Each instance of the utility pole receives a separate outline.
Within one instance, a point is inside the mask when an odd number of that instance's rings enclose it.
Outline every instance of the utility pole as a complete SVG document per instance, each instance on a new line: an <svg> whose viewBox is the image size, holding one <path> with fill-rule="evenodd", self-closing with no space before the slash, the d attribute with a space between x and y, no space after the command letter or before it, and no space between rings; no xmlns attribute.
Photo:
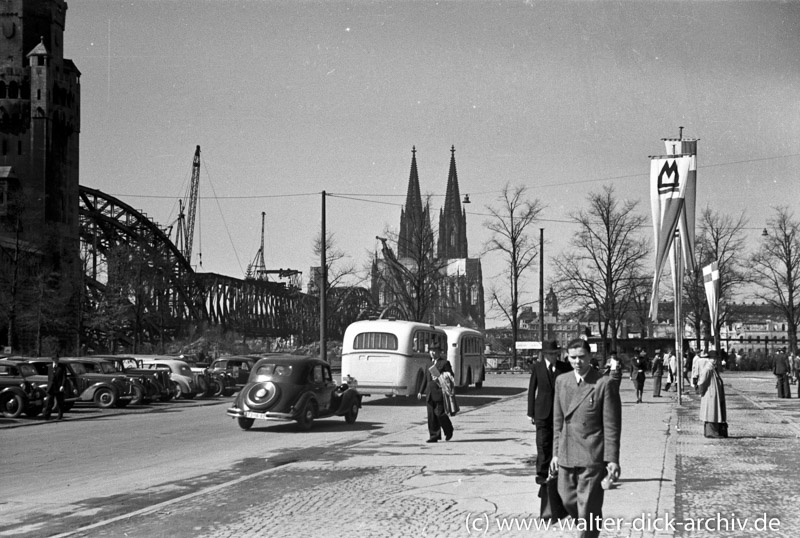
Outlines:
<svg viewBox="0 0 800 538"><path fill-rule="evenodd" d="M544 258L543 253L544 233L544 229L540 227L540 251L539 255L540 259L539 282L539 328L540 340L542 343L542 350L544 347L545 336L544 331L545 324L544 323L544 276L543 278L544 270ZM543 351L539 351L540 359L543 357Z"/></svg>
<svg viewBox="0 0 800 538"><path fill-rule="evenodd" d="M320 298L320 331L319 335L320 341L320 359L327 361L327 338L326 333L327 317L326 313L327 303L326 299L327 285L327 257L326 234L326 191L322 191L321 195L321 224L320 247L320 267L319 276L320 280L319 284Z"/></svg>

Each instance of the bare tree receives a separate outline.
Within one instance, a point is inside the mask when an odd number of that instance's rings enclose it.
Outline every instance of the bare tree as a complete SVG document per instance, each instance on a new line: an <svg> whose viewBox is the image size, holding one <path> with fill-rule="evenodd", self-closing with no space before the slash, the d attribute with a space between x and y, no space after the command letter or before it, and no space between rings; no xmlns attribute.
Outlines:
<svg viewBox="0 0 800 538"><path fill-rule="evenodd" d="M773 207L775 215L767 221L767 233L759 249L752 257L750 266L753 276L761 291L757 292L756 296L781 311L787 324L787 335L791 352L797 352L797 328L800 321L800 309L797 304L800 285L800 224L786 206Z"/></svg>
<svg viewBox="0 0 800 538"><path fill-rule="evenodd" d="M602 339L607 340L610 332L611 348L616 348L621 322L628 312L635 294L633 288L641 278L644 260L649 255L649 242L638 233L645 225L645 217L636 213L637 201L621 201L616 198L613 186L604 186L602 193L590 193L587 197L589 208L572 213L570 217L578 227L570 242L572 249L559 255L554 259L555 269L555 287L566 302L598 314Z"/></svg>
<svg viewBox="0 0 800 538"><path fill-rule="evenodd" d="M382 249L384 268L378 272L377 277L385 296L382 302L399 311L409 320L414 321L437 322L435 307L439 301L441 286L446 273L448 261L437 259L435 255L435 232L427 221L413 227L410 234L404 237L387 233L391 238L378 237L382 244ZM393 235L399 243L398 249L403 251L406 256L399 259L388 244Z"/></svg>
<svg viewBox="0 0 800 538"><path fill-rule="evenodd" d="M697 349L702 348L702 338L707 337L704 327L710 327L711 322L705 290L702 268L714 262L718 263L720 292L717 323L714 329L716 349L721 349L719 340L720 328L731 319L733 299L741 288L750 282L746 266L746 259L743 254L746 243L744 232L747 221L744 213L736 217L721 214L706 207L701 216L700 223L700 232L696 240L696 252L697 270L684 280L684 293L688 308L684 309L689 323L697 336Z"/></svg>
<svg viewBox="0 0 800 538"><path fill-rule="evenodd" d="M512 366L516 367L517 361L516 343L518 339L519 321L519 313L522 307L527 306L522 288L524 283L524 275L538 257L537 242L529 233L529 227L536 222L544 207L538 199L529 200L527 186L510 186L507 182L498 198L498 207L486 207L492 217L483 224L492 232L491 238L484 247L486 252L499 252L505 263L504 275L508 284L508 294L502 292L495 286L490 286L491 308L500 311L510 323L512 334Z"/></svg>
<svg viewBox="0 0 800 538"><path fill-rule="evenodd" d="M328 335L334 338L341 338L347 325L353 321L354 310L351 306L353 302L367 293L365 289L360 287L365 278L359 275L354 264L348 255L337 246L334 234L326 231L325 249L326 269L327 281L326 285L327 323ZM320 258L322 250L321 234L317 234L314 241L313 250L316 259ZM316 275L317 281L320 277L321 272ZM318 284L317 291L322 288Z"/></svg>

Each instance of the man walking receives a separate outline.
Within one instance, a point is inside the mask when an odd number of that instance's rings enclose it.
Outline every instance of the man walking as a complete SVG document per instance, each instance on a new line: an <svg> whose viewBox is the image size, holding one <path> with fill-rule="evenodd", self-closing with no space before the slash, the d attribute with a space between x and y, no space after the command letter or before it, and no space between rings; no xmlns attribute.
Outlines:
<svg viewBox="0 0 800 538"><path fill-rule="evenodd" d="M560 349L556 341L544 341L542 347L543 358L534 363L529 383L528 400L528 416L536 429L537 460L536 465L536 483L540 485L539 494L540 500L540 517L545 520L557 520L567 516L557 492L557 482L548 479L550 463L553 453L553 403L555 395L555 380L560 375L573 369L569 364L558 360Z"/></svg>
<svg viewBox="0 0 800 538"><path fill-rule="evenodd" d="M444 432L446 442L452 438L454 428L445 408L442 389L437 380L441 373L447 372L454 373L450 364L442 355L440 344L436 343L429 348L431 359L431 366L426 370L424 380L417 398L422 399L423 393L426 397L427 415L429 434L428 443L434 443L440 440L442 431Z"/></svg>
<svg viewBox="0 0 800 538"><path fill-rule="evenodd" d="M566 509L582 528L580 537L594 537L599 535L604 496L603 481L607 474L614 481L620 476L619 454L621 427L621 406L618 384L590 367L591 352L588 343L580 338L570 342L568 346L569 359L574 373L560 376L556 380L554 407L554 455L551 461L551 473L558 473L558 491Z"/></svg>
<svg viewBox="0 0 800 538"><path fill-rule="evenodd" d="M775 375L777 384L777 398L791 398L791 393L788 381L789 366L786 357L783 353L779 352L775 357L773 365L773 374Z"/></svg>
<svg viewBox="0 0 800 538"><path fill-rule="evenodd" d="M61 421L63 417L64 401L64 395L66 380L66 369L64 365L60 363L60 359L58 353L54 353L52 357L52 362L48 369L48 382L46 390L47 396L47 403L43 412L43 417L47 420L55 409L58 409L57 419Z"/></svg>
<svg viewBox="0 0 800 538"><path fill-rule="evenodd" d="M664 369L664 360L660 349L656 349L651 371L653 378L653 397L661 397L662 380Z"/></svg>

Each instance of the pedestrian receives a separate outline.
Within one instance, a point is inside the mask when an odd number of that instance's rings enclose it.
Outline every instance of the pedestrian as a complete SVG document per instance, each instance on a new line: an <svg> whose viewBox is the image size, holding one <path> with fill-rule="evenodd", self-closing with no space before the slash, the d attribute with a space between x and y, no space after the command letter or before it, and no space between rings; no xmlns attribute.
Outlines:
<svg viewBox="0 0 800 538"><path fill-rule="evenodd" d="M574 374L561 375L556 380L554 407L554 455L551 461L551 473L558 474L558 491L568 513L577 520L579 526L585 526L586 530L579 533L580 537L594 537L599 535L598 523L602 518L604 495L603 481L608 476L611 481L617 480L620 474L619 456L621 427L621 405L618 385L607 376L602 375L590 366L591 351L587 342L581 339L575 339L568 344L569 358Z"/></svg>
<svg viewBox="0 0 800 538"><path fill-rule="evenodd" d="M777 397L780 398L791 398L791 390L788 381L789 368L786 357L783 353L779 352L775 357L772 370L775 377L776 377Z"/></svg>
<svg viewBox="0 0 800 538"><path fill-rule="evenodd" d="M695 354L694 350L690 346L684 355L683 372L683 377L685 381L690 382L690 375L692 371L693 365L693 361Z"/></svg>
<svg viewBox="0 0 800 538"><path fill-rule="evenodd" d="M669 392L671 388L677 392L678 384L677 358L673 350L667 350L667 357L664 362L667 373L667 382L664 388L665 392Z"/></svg>
<svg viewBox="0 0 800 538"><path fill-rule="evenodd" d="M558 360L561 350L556 341L545 341L542 345L542 358L533 363L528 392L528 416L535 426L537 457L535 482L539 484L540 518L547 521L554 522L568 515L558 495L556 480L548 480L550 464L553 453L553 403L555 395L555 382L557 377L573 369L568 363Z"/></svg>
<svg viewBox="0 0 800 538"><path fill-rule="evenodd" d="M646 351L643 349L638 349L638 353L632 360L630 376L636 391L636 403L641 403L644 389L648 361Z"/></svg>
<svg viewBox="0 0 800 538"><path fill-rule="evenodd" d="M715 350L701 352L699 358L695 356L695 361L699 363L697 367L698 379L698 391L701 396L700 411L700 418L704 423L704 436L710 438L728 438L728 430L724 384L718 372L719 367L717 354Z"/></svg>
<svg viewBox="0 0 800 538"><path fill-rule="evenodd" d="M420 391L417 396L420 400L425 394L426 401L429 436L426 443L434 443L440 440L444 431L446 442L452 438L454 428L445 408L443 391L438 381L439 376L445 372L453 373L451 365L443 356L440 344L434 343L429 346L429 352L431 359L431 365L426 371Z"/></svg>
<svg viewBox="0 0 800 538"><path fill-rule="evenodd" d="M605 372L612 380L616 382L619 388L622 378L624 366L618 357L616 350L611 350L609 354L609 358L605 368Z"/></svg>
<svg viewBox="0 0 800 538"><path fill-rule="evenodd" d="M798 388L798 398L800 398L800 354L795 353L793 356L792 362L794 370L795 377Z"/></svg>
<svg viewBox="0 0 800 538"><path fill-rule="evenodd" d="M47 400L45 407L42 414L46 421L49 419L53 411L57 409L57 420L62 420L65 403L64 398L65 386L67 381L66 368L60 361L59 353L54 352L52 356L52 360L51 364L48 368L48 381L46 390Z"/></svg>
<svg viewBox="0 0 800 538"><path fill-rule="evenodd" d="M661 397L662 380L664 369L664 360L660 349L656 349L653 361L651 372L653 379L653 397Z"/></svg>

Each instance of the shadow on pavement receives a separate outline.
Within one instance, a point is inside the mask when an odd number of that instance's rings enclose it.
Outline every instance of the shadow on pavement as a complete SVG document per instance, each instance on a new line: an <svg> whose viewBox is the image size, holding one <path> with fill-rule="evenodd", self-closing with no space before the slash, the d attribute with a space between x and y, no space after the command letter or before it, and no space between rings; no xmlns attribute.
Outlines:
<svg viewBox="0 0 800 538"><path fill-rule="evenodd" d="M323 419L315 420L310 430L306 432L299 429L297 423L293 422L279 423L274 423L269 424L264 421L257 421L249 431L255 433L288 433L295 432L299 434L310 433L317 431L348 430L346 431L369 431L378 430L383 427L383 423L357 421L353 424L346 424L343 418L335 419Z"/></svg>

